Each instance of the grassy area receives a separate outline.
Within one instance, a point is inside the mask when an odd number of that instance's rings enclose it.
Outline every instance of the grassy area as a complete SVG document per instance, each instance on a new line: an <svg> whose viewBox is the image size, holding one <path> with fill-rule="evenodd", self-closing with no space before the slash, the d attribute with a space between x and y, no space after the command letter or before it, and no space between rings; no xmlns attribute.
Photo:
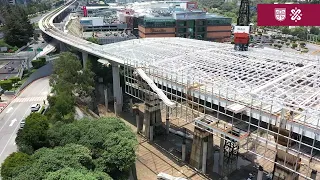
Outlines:
<svg viewBox="0 0 320 180"><path fill-rule="evenodd" d="M11 53L17 51L19 48L15 46L15 47L9 45L3 40L5 39L0 39L0 47L7 47L8 48L8 52Z"/></svg>

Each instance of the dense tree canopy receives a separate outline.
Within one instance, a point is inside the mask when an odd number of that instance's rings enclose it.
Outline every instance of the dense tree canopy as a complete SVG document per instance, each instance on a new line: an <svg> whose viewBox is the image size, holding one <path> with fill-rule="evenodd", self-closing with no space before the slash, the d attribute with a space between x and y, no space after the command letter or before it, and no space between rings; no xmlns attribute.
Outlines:
<svg viewBox="0 0 320 180"><path fill-rule="evenodd" d="M54 172L48 173L46 180L112 180L112 179L108 174L101 172L97 171L93 172L86 170L81 169L81 170L69 168L65 168Z"/></svg>
<svg viewBox="0 0 320 180"><path fill-rule="evenodd" d="M37 151L32 155L30 157L31 161L28 162L28 164L20 165L19 168L14 168L12 171L12 175L13 179L21 180L26 179L38 180L45 179L55 179L59 178L66 179L73 179L78 176L82 174L82 177L91 177L91 179L111 179L106 173L100 172L96 172L92 171L94 168L94 164L92 159L90 150L84 146L73 144L69 144L62 147L56 147L52 149L46 148L42 148ZM68 173L63 175L62 173Z"/></svg>
<svg viewBox="0 0 320 180"><path fill-rule="evenodd" d="M1 176L3 179L4 180L8 180L13 178L16 172L17 172L22 168L31 164L32 162L30 156L24 153L20 152L15 152L13 153L7 157L1 166Z"/></svg>
<svg viewBox="0 0 320 180"><path fill-rule="evenodd" d="M94 83L94 73L87 68L83 69L80 61L77 56L69 52L65 53L61 53L60 58L55 61L54 66L53 74L51 75L50 84L53 88L54 96L49 96L48 99L50 106L48 113L49 118L50 122L64 121L65 122L72 122L74 119L74 108L76 100L76 95L83 99L93 97Z"/></svg>
<svg viewBox="0 0 320 180"><path fill-rule="evenodd" d="M48 133L51 146L63 146L70 143L80 144L91 149L96 169L97 170L105 172L115 179L127 179L129 170L135 161L135 152L137 141L134 134L123 122L116 118L102 118L98 120L86 120L76 121L70 124L56 124Z"/></svg>
<svg viewBox="0 0 320 180"><path fill-rule="evenodd" d="M34 150L36 150L40 148L45 147L48 145L47 136L47 131L49 128L49 124L46 116L43 115L39 113L31 113L26 119L26 123L23 129L19 131L17 135L16 142L18 146L20 151L28 154L32 154Z"/></svg>
<svg viewBox="0 0 320 180"><path fill-rule="evenodd" d="M94 89L94 82L93 78L94 74L88 69L83 69L80 60L73 54L69 52L65 52L67 53L61 53L59 59L55 60L53 73L50 82L51 86L53 86L55 91L62 92L67 91L71 91L80 95L81 96L90 96L92 93Z"/></svg>
<svg viewBox="0 0 320 180"><path fill-rule="evenodd" d="M33 37L34 30L33 27L28 18L27 13L22 7L18 6L6 6L6 8L2 8L2 13L4 17L5 23L3 30L4 30L5 38L5 42L10 45L13 46L21 47L25 45L29 42L31 37Z"/></svg>

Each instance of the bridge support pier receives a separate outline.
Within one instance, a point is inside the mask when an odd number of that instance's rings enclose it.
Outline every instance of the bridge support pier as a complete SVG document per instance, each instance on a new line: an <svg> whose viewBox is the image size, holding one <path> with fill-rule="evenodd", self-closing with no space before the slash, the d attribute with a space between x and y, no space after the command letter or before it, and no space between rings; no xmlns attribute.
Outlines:
<svg viewBox="0 0 320 180"><path fill-rule="evenodd" d="M67 51L66 45L62 42L60 42L59 45L60 52L64 52Z"/></svg>
<svg viewBox="0 0 320 180"><path fill-rule="evenodd" d="M151 141L153 140L154 134L158 132L158 128L162 128L161 112L160 107L160 101L158 98L158 97L151 95L146 95L145 98L144 120L144 134L148 140L149 139Z"/></svg>
<svg viewBox="0 0 320 180"><path fill-rule="evenodd" d="M119 69L119 65L115 63L113 63L112 66L113 85L113 92L116 103L113 105L115 105L114 109L118 112L115 113L117 114L121 112L122 112L122 90L120 86L120 78Z"/></svg>
<svg viewBox="0 0 320 180"><path fill-rule="evenodd" d="M213 138L213 134L210 133L202 130L196 127L195 127L193 139L192 149L190 159L190 164L194 167L205 172L202 173L205 173L208 159L210 159L212 158Z"/></svg>
<svg viewBox="0 0 320 180"><path fill-rule="evenodd" d="M258 180L263 180L263 171L264 171L262 166L259 166L258 170L257 179Z"/></svg>
<svg viewBox="0 0 320 180"><path fill-rule="evenodd" d="M87 67L88 53L86 52L82 52L82 58L83 68L85 69Z"/></svg>

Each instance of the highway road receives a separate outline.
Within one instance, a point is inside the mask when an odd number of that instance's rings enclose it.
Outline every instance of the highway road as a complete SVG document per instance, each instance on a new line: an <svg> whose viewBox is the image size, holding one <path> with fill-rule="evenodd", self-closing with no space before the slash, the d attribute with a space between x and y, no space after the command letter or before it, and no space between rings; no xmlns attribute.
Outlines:
<svg viewBox="0 0 320 180"><path fill-rule="evenodd" d="M43 104L43 100L45 100L50 91L49 80L49 76L38 80L29 85L19 96L14 99L0 115L0 165L4 161L6 157L17 150L17 147L15 143L16 134L20 126L20 121L24 118L28 116L31 112L30 108L32 104L38 103Z"/></svg>

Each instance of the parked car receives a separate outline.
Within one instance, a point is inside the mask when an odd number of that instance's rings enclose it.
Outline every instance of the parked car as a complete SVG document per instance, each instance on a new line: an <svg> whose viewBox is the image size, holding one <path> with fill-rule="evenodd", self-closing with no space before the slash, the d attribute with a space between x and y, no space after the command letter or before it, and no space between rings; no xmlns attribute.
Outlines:
<svg viewBox="0 0 320 180"><path fill-rule="evenodd" d="M25 124L25 119L23 119L20 123L20 129L24 129L23 128Z"/></svg>
<svg viewBox="0 0 320 180"><path fill-rule="evenodd" d="M31 107L31 112L35 112L39 111L40 107L40 104L33 104Z"/></svg>

